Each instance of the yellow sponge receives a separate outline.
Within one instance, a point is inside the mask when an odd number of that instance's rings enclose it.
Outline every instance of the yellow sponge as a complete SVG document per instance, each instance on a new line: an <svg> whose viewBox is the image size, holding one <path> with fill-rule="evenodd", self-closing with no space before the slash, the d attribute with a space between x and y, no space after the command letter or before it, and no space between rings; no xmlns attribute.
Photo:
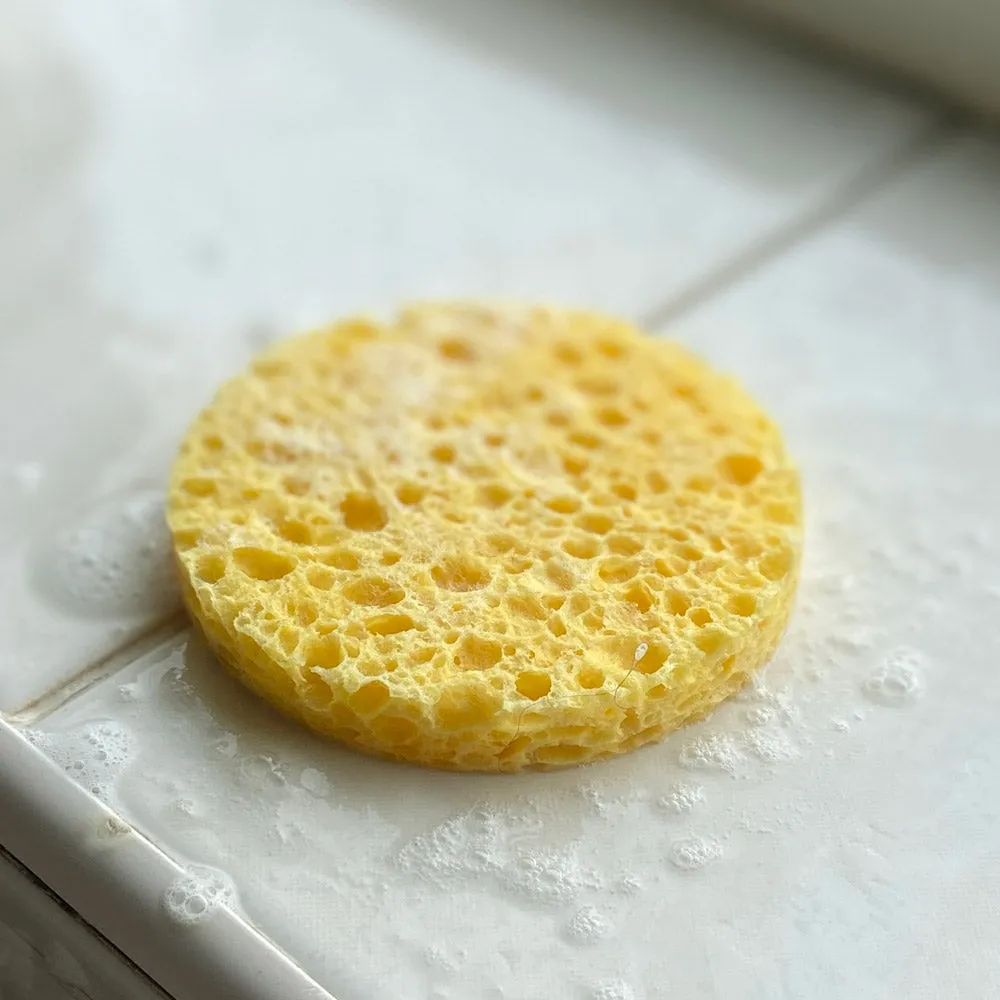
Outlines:
<svg viewBox="0 0 1000 1000"><path fill-rule="evenodd" d="M583 313L531 307L491 307L460 303L409 306L389 323L352 319L275 346L221 391L188 432L172 472L168 515L189 609L217 653L253 690L309 726L362 750L442 768L495 771L581 763L631 750L706 714L770 657L788 617L797 576L801 527L799 482L774 425L737 386L669 342L647 337L619 321Z"/></svg>

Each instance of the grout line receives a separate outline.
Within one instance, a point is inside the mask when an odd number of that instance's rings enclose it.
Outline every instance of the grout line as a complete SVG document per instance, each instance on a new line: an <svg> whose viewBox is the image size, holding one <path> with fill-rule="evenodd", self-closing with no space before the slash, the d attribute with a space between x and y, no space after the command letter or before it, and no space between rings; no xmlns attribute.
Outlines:
<svg viewBox="0 0 1000 1000"><path fill-rule="evenodd" d="M641 313L640 324L649 331L657 330L693 311L718 294L769 264L797 245L809 239L863 203L897 177L937 150L949 138L957 134L966 118L956 113L944 113L876 160L863 167L850 179L801 215L739 251L730 259L710 271L686 289Z"/></svg>
<svg viewBox="0 0 1000 1000"><path fill-rule="evenodd" d="M2 718L14 726L33 725L43 720L88 690L127 667L185 630L189 622L180 612L165 620L155 623L124 646L117 649L15 711L3 714Z"/></svg>

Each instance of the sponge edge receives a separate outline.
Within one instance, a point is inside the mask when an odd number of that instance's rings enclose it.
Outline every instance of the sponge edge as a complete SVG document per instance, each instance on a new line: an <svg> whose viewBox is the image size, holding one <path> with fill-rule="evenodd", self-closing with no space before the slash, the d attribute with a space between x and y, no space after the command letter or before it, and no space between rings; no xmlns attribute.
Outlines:
<svg viewBox="0 0 1000 1000"><path fill-rule="evenodd" d="M441 768L503 772L583 763L633 750L707 714L772 656L789 615L797 579L801 539L800 483L775 426L738 387L675 345L603 316L539 307L435 303L406 307L389 323L355 317L277 345L224 387L187 433L172 472L167 511L187 606L221 660L264 699L318 731L366 752Z"/></svg>

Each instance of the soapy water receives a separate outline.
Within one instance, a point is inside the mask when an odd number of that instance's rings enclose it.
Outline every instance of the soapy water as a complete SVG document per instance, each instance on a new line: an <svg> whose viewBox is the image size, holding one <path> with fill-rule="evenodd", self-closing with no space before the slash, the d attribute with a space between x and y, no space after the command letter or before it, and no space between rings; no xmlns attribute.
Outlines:
<svg viewBox="0 0 1000 1000"><path fill-rule="evenodd" d="M109 498L88 512L81 523L56 534L37 555L34 563L33 582L43 596L68 612L79 615L116 618L159 617L179 608L179 598L172 562L170 536L164 520L163 496L155 491L145 490Z"/></svg>
<svg viewBox="0 0 1000 1000"><path fill-rule="evenodd" d="M756 728L747 731L743 736L743 742L748 751L760 761L768 764L791 761L800 756L800 751L784 732L780 729L774 730Z"/></svg>
<svg viewBox="0 0 1000 1000"><path fill-rule="evenodd" d="M716 770L735 775L741 764L746 760L746 755L737 737L726 733L709 733L709 734L686 741L680 750L679 761L682 766L690 770Z"/></svg>
<svg viewBox="0 0 1000 1000"><path fill-rule="evenodd" d="M255 754L241 759L239 768L241 779L258 786L263 784L277 789L283 787L286 783L281 764L268 754Z"/></svg>
<svg viewBox="0 0 1000 1000"><path fill-rule="evenodd" d="M880 666L862 683L862 691L869 700L879 705L887 707L902 707L915 701L922 696L924 689L923 671L924 659L921 654L911 649L899 648L888 654Z"/></svg>
<svg viewBox="0 0 1000 1000"><path fill-rule="evenodd" d="M724 854L722 845L713 839L697 836L692 836L678 840L671 846L668 857L671 864L682 871L694 871L702 868L709 863L719 860Z"/></svg>
<svg viewBox="0 0 1000 1000"><path fill-rule="evenodd" d="M299 780L300 785L307 791L320 798L326 797L330 792L330 783L327 777L320 771L314 768L307 768L302 769Z"/></svg>
<svg viewBox="0 0 1000 1000"><path fill-rule="evenodd" d="M614 888L619 894L627 896L637 896L642 892L644 887L642 882L638 877L633 874L626 874L620 878Z"/></svg>
<svg viewBox="0 0 1000 1000"><path fill-rule="evenodd" d="M763 726L772 721L774 714L771 708L765 705L751 707L745 711L745 717L747 724L751 726Z"/></svg>
<svg viewBox="0 0 1000 1000"><path fill-rule="evenodd" d="M566 939L573 944L582 945L592 944L608 935L611 929L607 920L595 907L588 905L577 910L568 922L564 932Z"/></svg>
<svg viewBox="0 0 1000 1000"><path fill-rule="evenodd" d="M48 756L79 785L106 804L113 800L115 782L127 767L133 755L135 743L133 735L127 728L114 721L105 721L91 724L73 732L57 734L28 729L25 734L30 741Z"/></svg>
<svg viewBox="0 0 1000 1000"><path fill-rule="evenodd" d="M208 919L221 907L235 908L237 898L235 887L228 874L207 866L191 865L165 891L162 898L163 907L171 919L182 925L195 925Z"/></svg>
<svg viewBox="0 0 1000 1000"><path fill-rule="evenodd" d="M599 983L588 993L588 1000L637 1000L637 995L631 986L626 982L620 979Z"/></svg>
<svg viewBox="0 0 1000 1000"><path fill-rule="evenodd" d="M661 808L674 814L679 815L691 812L699 804L706 801L705 789L701 786L689 783L677 783L668 792L657 800L657 805Z"/></svg>
<svg viewBox="0 0 1000 1000"><path fill-rule="evenodd" d="M525 843L539 832L538 824L526 817L502 814L481 807L451 819L405 845L396 856L396 865L401 871L414 874L439 888L451 890L471 882L485 882L505 893L540 905L557 905L572 901L585 889L601 887L600 876L580 862L573 846L559 851L532 849Z"/></svg>

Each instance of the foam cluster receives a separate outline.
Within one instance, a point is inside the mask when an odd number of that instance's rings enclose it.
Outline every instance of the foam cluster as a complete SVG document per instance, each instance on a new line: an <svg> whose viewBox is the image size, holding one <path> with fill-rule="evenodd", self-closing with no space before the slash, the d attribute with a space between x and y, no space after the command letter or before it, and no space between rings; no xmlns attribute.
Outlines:
<svg viewBox="0 0 1000 1000"><path fill-rule="evenodd" d="M221 659L260 695L314 729L362 750L435 767L492 771L577 764L632 750L706 714L771 656L788 617L797 576L801 526L799 481L775 426L738 386L670 342L652 338L610 318L538 307L492 307L458 303L406 307L390 323L354 318L271 347L221 391L188 432L172 474L167 510L188 607Z"/></svg>

